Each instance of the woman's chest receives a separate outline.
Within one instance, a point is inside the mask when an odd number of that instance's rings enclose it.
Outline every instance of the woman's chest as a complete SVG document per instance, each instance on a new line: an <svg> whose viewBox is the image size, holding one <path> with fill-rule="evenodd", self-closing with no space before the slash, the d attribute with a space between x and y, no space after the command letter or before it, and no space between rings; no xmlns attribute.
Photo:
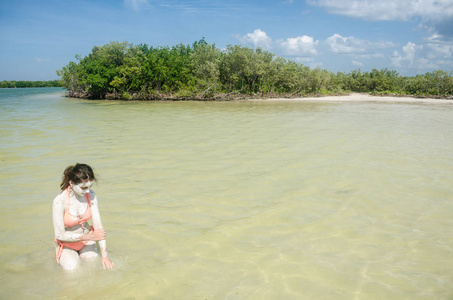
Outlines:
<svg viewBox="0 0 453 300"><path fill-rule="evenodd" d="M87 209L88 205L88 203L86 202L84 203L80 201L76 200L71 200L69 201L69 205L68 212L73 216L79 217L83 216Z"/></svg>

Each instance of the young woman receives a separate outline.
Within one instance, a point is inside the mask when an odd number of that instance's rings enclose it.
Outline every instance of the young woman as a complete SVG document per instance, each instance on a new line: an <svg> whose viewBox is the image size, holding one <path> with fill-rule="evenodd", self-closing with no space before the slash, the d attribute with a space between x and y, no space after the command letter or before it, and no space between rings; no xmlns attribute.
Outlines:
<svg viewBox="0 0 453 300"><path fill-rule="evenodd" d="M96 179L93 171L91 167L85 164L77 164L74 166L69 166L65 169L60 187L61 191L58 196L54 199L52 207L56 246L56 256L57 262L64 270L72 270L79 266L82 260L86 261L98 257L96 242L97 240L99 243L103 268L112 269L114 265L108 256L106 248L105 233L101 221L96 194L90 188ZM88 223L88 219L92 219L92 227Z"/></svg>

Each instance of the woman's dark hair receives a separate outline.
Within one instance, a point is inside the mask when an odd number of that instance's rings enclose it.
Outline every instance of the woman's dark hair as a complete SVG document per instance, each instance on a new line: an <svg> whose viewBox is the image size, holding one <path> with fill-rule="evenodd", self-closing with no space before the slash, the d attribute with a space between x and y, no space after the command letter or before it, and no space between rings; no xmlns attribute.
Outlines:
<svg viewBox="0 0 453 300"><path fill-rule="evenodd" d="M94 173L92 169L89 165L85 164L81 164L77 163L75 166L69 166L65 169L62 177L62 181L60 185L61 190L65 190L70 184L70 181L74 183L74 184L78 184L86 180L94 181L96 182L97 181L95 177Z"/></svg>

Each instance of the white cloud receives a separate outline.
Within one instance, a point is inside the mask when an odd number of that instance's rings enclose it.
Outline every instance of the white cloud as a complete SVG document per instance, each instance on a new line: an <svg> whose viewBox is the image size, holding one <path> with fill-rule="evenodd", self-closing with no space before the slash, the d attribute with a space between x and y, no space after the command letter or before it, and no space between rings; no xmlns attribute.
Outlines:
<svg viewBox="0 0 453 300"><path fill-rule="evenodd" d="M453 17L453 2L450 0L439 0L435 1L431 0L382 0L378 1L374 0L344 0L340 1L334 0L306 0L309 4L326 8L329 12L348 16L361 18L369 20L408 20L414 17L420 17L434 20L440 18L446 18Z"/></svg>
<svg viewBox="0 0 453 300"><path fill-rule="evenodd" d="M335 34L327 38L325 42L333 53L353 53L355 54L368 52L368 51L380 48L386 48L395 46L392 42L375 42L364 40L359 39L352 36L348 37L343 37L339 34Z"/></svg>
<svg viewBox="0 0 453 300"><path fill-rule="evenodd" d="M352 37L342 37L342 36L338 34L334 34L334 35L326 39L327 44L333 52L338 53L358 53L363 52L366 50L363 46L363 42L351 36Z"/></svg>
<svg viewBox="0 0 453 300"><path fill-rule="evenodd" d="M383 58L386 56L382 53L371 53L367 54L361 54L356 56L359 57L363 59L372 59L379 58Z"/></svg>
<svg viewBox="0 0 453 300"><path fill-rule="evenodd" d="M296 62L302 63L306 64L315 62L314 61L313 58L309 57L295 57L292 59Z"/></svg>
<svg viewBox="0 0 453 300"><path fill-rule="evenodd" d="M402 48L402 49L405 54L406 60L407 60L411 63L409 64L413 64L415 56L416 49L417 47L414 43L408 42L408 44Z"/></svg>
<svg viewBox="0 0 453 300"><path fill-rule="evenodd" d="M39 63L49 63L51 60L52 59L44 58L35 57L35 61Z"/></svg>
<svg viewBox="0 0 453 300"><path fill-rule="evenodd" d="M396 67L401 67L402 63L403 60L404 62L404 58L398 53L399 52L395 50L393 54L393 57L391 58L392 64L393 65Z"/></svg>
<svg viewBox="0 0 453 300"><path fill-rule="evenodd" d="M426 56L431 59L440 58L444 58L442 59L448 58L452 58L453 56L453 44L437 43L427 43L426 46L426 50L430 52Z"/></svg>
<svg viewBox="0 0 453 300"><path fill-rule="evenodd" d="M444 70L448 71L447 70L451 71L453 68L453 61L451 60L439 60L435 62L440 66L441 66L440 69ZM437 69L439 69L438 67Z"/></svg>
<svg viewBox="0 0 453 300"><path fill-rule="evenodd" d="M283 50L284 54L291 56L297 56L314 55L318 54L316 47L319 43L318 39L315 42L314 38L306 35L302 35L304 36L300 36L293 38L287 38L286 40L282 40L278 41L279 46Z"/></svg>
<svg viewBox="0 0 453 300"><path fill-rule="evenodd" d="M243 44L253 45L254 48L260 47L266 50L268 50L272 48L276 48L281 51L284 55L291 56L297 56L301 57L314 55L318 54L316 47L319 43L319 41L315 41L313 37L308 36L304 35L292 38L288 38L284 40L280 40L274 41L265 32L260 29L256 29L252 33L248 33L243 36L237 35L238 40Z"/></svg>
<svg viewBox="0 0 453 300"><path fill-rule="evenodd" d="M124 0L124 4L128 7L136 11L138 11L142 8L145 8L150 6L148 0Z"/></svg>
<svg viewBox="0 0 453 300"><path fill-rule="evenodd" d="M430 60L423 58L421 58L417 60L417 67L420 69L433 69L431 70L439 69L438 65L437 65Z"/></svg>
<svg viewBox="0 0 453 300"><path fill-rule="evenodd" d="M355 60L353 60L352 63L352 65L359 67L363 67L365 65L363 63Z"/></svg>
<svg viewBox="0 0 453 300"><path fill-rule="evenodd" d="M453 1L451 0L354 0L307 0L308 4L324 8L330 13L344 15L350 17L368 20L398 20L407 21L415 19L420 21L420 27L425 29L431 33L437 33L446 37L453 37Z"/></svg>
<svg viewBox="0 0 453 300"><path fill-rule="evenodd" d="M417 50L421 50L424 46L417 46L415 43L409 42L406 46L402 47L402 54L399 54L399 52L395 50L392 57L391 58L392 64L397 67L401 67L403 62L407 62L410 67L414 66L415 57L416 53Z"/></svg>
<svg viewBox="0 0 453 300"><path fill-rule="evenodd" d="M252 44L255 48L260 47L267 50L271 48L272 39L271 38L267 36L266 32L265 32L260 29L256 29L253 33L247 33L246 35L242 36L238 36L239 41L244 44Z"/></svg>
<svg viewBox="0 0 453 300"><path fill-rule="evenodd" d="M453 43L441 42L430 42L436 39L431 39L423 45L416 45L415 43L409 42L399 51L395 50L390 59L393 66L399 68L409 68L427 71L430 71L438 69L451 69L453 66Z"/></svg>

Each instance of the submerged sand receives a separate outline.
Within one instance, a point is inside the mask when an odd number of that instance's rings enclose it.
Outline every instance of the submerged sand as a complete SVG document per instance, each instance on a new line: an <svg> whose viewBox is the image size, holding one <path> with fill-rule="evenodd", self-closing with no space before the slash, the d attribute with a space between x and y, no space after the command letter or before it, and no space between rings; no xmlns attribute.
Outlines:
<svg viewBox="0 0 453 300"><path fill-rule="evenodd" d="M278 98L266 99L269 101L279 101L283 100L288 101L321 101L344 102L375 102L398 103L412 103L435 104L453 104L453 100L451 99L420 98L407 97L387 96L374 96L364 93L352 93L347 95L333 96L308 97L298 98Z"/></svg>

